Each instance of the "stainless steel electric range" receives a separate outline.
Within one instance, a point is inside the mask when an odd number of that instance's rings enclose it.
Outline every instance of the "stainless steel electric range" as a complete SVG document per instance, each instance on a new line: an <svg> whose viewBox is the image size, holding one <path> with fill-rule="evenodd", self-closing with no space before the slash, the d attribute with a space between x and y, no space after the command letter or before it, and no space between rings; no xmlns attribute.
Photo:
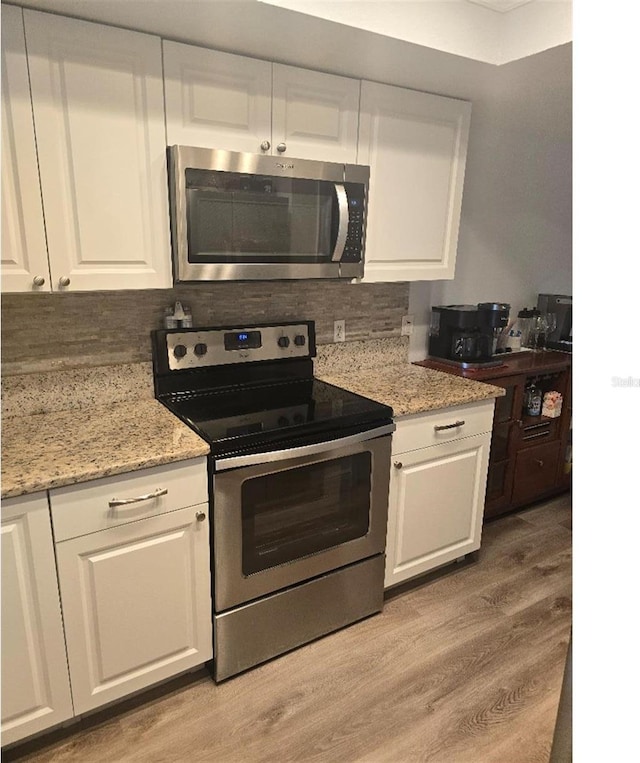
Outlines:
<svg viewBox="0 0 640 763"><path fill-rule="evenodd" d="M152 332L155 396L211 445L209 461L214 642L213 677L220 681L382 609L391 440L394 427L391 408L313 378L313 358L316 354L314 322L303 321L277 324L162 330Z"/></svg>

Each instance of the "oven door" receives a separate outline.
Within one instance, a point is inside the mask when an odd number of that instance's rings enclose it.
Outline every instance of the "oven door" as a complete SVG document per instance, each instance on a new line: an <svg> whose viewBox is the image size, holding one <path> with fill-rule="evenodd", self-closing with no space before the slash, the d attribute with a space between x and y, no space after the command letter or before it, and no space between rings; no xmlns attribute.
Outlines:
<svg viewBox="0 0 640 763"><path fill-rule="evenodd" d="M376 430L325 443L238 459L262 461L225 470L225 461L216 462L216 469L224 469L215 474L213 499L215 608L218 612L380 553L385 550L391 446L392 423Z"/></svg>

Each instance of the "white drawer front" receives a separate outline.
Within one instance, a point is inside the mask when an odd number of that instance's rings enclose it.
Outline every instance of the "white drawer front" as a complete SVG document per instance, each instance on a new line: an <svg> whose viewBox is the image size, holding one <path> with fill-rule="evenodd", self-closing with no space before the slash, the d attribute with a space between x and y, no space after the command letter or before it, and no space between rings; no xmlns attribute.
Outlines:
<svg viewBox="0 0 640 763"><path fill-rule="evenodd" d="M91 482L50 490L50 499L54 537L57 542L175 510L208 502L208 492L206 458L199 458L100 479ZM128 501L132 499L142 499L116 505L109 505L121 501Z"/></svg>
<svg viewBox="0 0 640 763"><path fill-rule="evenodd" d="M393 435L392 446L392 454L397 454L492 431L495 400L491 399L474 403L442 409L431 412L396 418L396 430Z"/></svg>

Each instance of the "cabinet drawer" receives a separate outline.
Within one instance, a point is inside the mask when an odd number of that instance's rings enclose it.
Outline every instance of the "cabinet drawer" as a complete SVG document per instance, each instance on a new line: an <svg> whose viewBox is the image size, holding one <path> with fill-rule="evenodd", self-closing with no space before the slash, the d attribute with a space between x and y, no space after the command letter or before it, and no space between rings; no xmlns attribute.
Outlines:
<svg viewBox="0 0 640 763"><path fill-rule="evenodd" d="M402 417L396 420L396 430L393 435L392 446L392 454L397 454L491 431L495 401L492 399L462 406L456 406L427 413Z"/></svg>
<svg viewBox="0 0 640 763"><path fill-rule="evenodd" d="M187 461L169 464L62 488L50 490L50 498L54 536L56 542L98 531L208 501L206 457ZM117 506L109 506L115 500L130 500L139 499Z"/></svg>
<svg viewBox="0 0 640 763"><path fill-rule="evenodd" d="M553 488L555 484L560 450L560 444L558 441L529 448L521 451L517 454L514 481L514 486L512 498L512 503L518 503L533 499Z"/></svg>

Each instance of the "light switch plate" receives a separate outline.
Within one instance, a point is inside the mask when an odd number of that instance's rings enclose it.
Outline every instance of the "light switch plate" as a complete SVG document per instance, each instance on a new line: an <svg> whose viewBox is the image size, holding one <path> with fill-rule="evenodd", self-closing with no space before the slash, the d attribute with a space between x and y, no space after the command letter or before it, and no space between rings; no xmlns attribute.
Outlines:
<svg viewBox="0 0 640 763"><path fill-rule="evenodd" d="M406 336L410 336L413 331L413 315L409 314L402 317L401 335Z"/></svg>

